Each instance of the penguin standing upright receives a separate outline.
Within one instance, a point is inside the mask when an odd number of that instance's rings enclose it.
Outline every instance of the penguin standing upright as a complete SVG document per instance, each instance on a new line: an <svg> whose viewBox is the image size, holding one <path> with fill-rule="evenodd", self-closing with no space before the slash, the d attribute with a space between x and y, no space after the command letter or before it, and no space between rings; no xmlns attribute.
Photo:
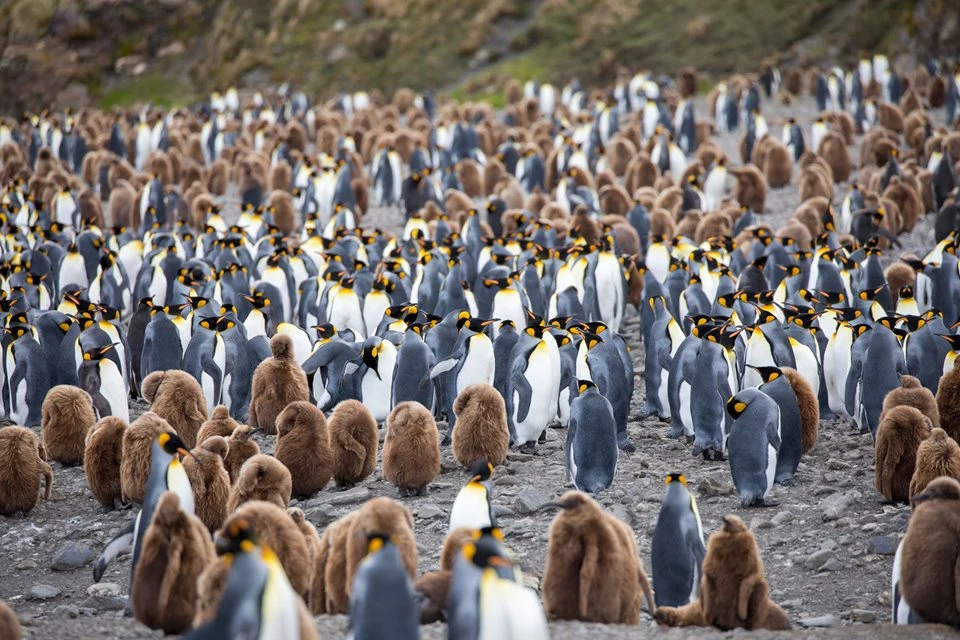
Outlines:
<svg viewBox="0 0 960 640"><path fill-rule="evenodd" d="M103 347L93 347L83 352L83 359L79 371L79 386L90 394L99 419L108 416L116 416L129 423L129 408L127 400L126 382L120 369L112 359L106 356L115 349L115 344L109 344Z"/></svg>
<svg viewBox="0 0 960 640"><path fill-rule="evenodd" d="M397 350L395 372L393 381L392 400L394 406L402 402L415 401L432 410L434 405L435 395L433 386L423 381L435 363L435 358L432 351L422 338L423 325L415 323L410 325L404 334L403 341Z"/></svg>
<svg viewBox="0 0 960 640"><path fill-rule="evenodd" d="M900 386L900 376L907 373L904 353L897 336L893 331L893 318L884 317L879 319L870 333L863 359L853 363L847 379L859 380L856 390L854 410L854 418L863 433L869 432L875 436L880 423L884 397L888 392Z"/></svg>
<svg viewBox="0 0 960 640"><path fill-rule="evenodd" d="M36 426L41 424L41 411L43 402L51 386L50 365L43 356L43 349L37 338L36 329L30 326L18 326L6 330L12 333L13 341L6 345L3 364L5 377L3 394L6 414L19 425L28 426Z"/></svg>
<svg viewBox="0 0 960 640"><path fill-rule="evenodd" d="M781 446L778 450L775 483L787 482L791 480L799 464L802 453L801 434L801 416L796 394L788 379L780 369L775 367L761 367L756 369L764 381L759 390L774 400L779 407Z"/></svg>
<svg viewBox="0 0 960 640"><path fill-rule="evenodd" d="M688 491L686 476L680 473L670 473L665 477L666 490L653 534L651 550L654 589L657 606L684 606L698 597L703 559L706 551L701 521L694 496Z"/></svg>
<svg viewBox="0 0 960 640"><path fill-rule="evenodd" d="M570 416L565 447L567 474L576 489L592 494L607 488L612 484L616 472L619 450L617 443L617 427L609 401L601 395L593 381L577 380L578 394L570 403Z"/></svg>
<svg viewBox="0 0 960 640"><path fill-rule="evenodd" d="M446 416L449 426L447 440L455 427L456 417L452 409L456 396L467 387L476 383L484 383L492 385L494 381L496 360L494 354L493 343L484 332L485 327L493 321L481 321L461 312L454 315L459 332L453 351L438 361L431 371L430 379L446 374L438 388L442 392L441 407ZM434 349L440 359L439 350Z"/></svg>
<svg viewBox="0 0 960 640"><path fill-rule="evenodd" d="M370 337L364 343L361 350L361 365L350 363L344 371L345 375L349 375L358 368L362 370L358 386L358 398L371 412L378 423L384 422L393 406L392 395L397 354L397 349L390 341L375 337Z"/></svg>
<svg viewBox="0 0 960 640"><path fill-rule="evenodd" d="M551 402L554 384L552 364L548 341L556 342L548 332L545 337L542 326L534 324L527 327L520 336L512 351L506 398L507 412L512 439L524 450L532 450L540 436L556 413L556 401Z"/></svg>
<svg viewBox="0 0 960 640"><path fill-rule="evenodd" d="M368 533L367 538L367 555L361 562L354 575L350 599L348 636L355 640L377 640L388 637L400 640L415 640L419 638L419 616L413 588L397 547L388 537L380 533Z"/></svg>
<svg viewBox="0 0 960 640"><path fill-rule="evenodd" d="M135 574L136 568L145 534L151 523L154 512L162 494L167 491L172 491L178 496L181 510L189 514L194 515L194 494L187 474L177 455L192 456L181 439L177 435L164 431L154 441L151 449L150 470L140 511L124 530L106 546L94 565L94 581L99 582L110 563L116 555L126 548L132 548L131 577Z"/></svg>
<svg viewBox="0 0 960 640"><path fill-rule="evenodd" d="M458 528L463 527L473 530L488 528L496 526L496 521L491 503L493 482L492 483L493 465L485 460L477 460L470 468L471 479L460 489L451 508L448 530L448 534Z"/></svg>
<svg viewBox="0 0 960 640"><path fill-rule="evenodd" d="M734 420L727 439L731 474L743 506L750 506L762 503L773 487L777 466L777 456L781 445L780 430L780 410L772 398L757 390L748 388L731 397L727 403L727 411Z"/></svg>

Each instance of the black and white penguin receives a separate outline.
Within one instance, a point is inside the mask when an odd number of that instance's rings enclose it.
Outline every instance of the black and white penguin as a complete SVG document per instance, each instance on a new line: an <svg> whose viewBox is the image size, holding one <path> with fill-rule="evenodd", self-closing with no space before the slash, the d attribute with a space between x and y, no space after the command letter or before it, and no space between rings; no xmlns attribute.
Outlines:
<svg viewBox="0 0 960 640"><path fill-rule="evenodd" d="M743 506L762 504L773 487L777 466L778 453L781 446L780 425L780 411L775 401L769 396L756 389L744 389L727 401L726 408L733 421L727 439L728 453L732 477Z"/></svg>

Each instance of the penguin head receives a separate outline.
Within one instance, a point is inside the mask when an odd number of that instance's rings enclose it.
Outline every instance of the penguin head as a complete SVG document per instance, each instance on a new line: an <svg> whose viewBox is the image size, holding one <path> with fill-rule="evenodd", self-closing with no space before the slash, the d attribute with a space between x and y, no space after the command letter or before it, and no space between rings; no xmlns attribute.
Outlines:
<svg viewBox="0 0 960 640"><path fill-rule="evenodd" d="M758 367L750 365L746 365L750 368L755 370L761 377L764 383L768 383L780 378L783 374L781 370L777 367L771 366L762 366Z"/></svg>
<svg viewBox="0 0 960 640"><path fill-rule="evenodd" d="M367 542L367 556L371 556L379 552L388 544L394 544L394 539L389 534L378 532L369 532L365 534Z"/></svg>
<svg viewBox="0 0 960 640"><path fill-rule="evenodd" d="M83 361L99 361L108 355L110 351L114 349L117 343L112 343L101 347L93 347L83 351Z"/></svg>
<svg viewBox="0 0 960 640"><path fill-rule="evenodd" d="M481 569L494 569L498 574L507 579L513 579L513 561L505 555L502 545L492 537L481 537L474 541L465 543L461 551L465 558Z"/></svg>
<svg viewBox="0 0 960 640"><path fill-rule="evenodd" d="M543 336L544 327L540 325L536 324L532 324L526 327L524 331L527 335L540 340Z"/></svg>
<svg viewBox="0 0 960 640"><path fill-rule="evenodd" d="M589 380L582 379L577 381L578 394L583 395L597 389L596 385L593 381Z"/></svg>
<svg viewBox="0 0 960 640"><path fill-rule="evenodd" d="M325 324L313 325L312 328L317 332L319 339L324 340L333 338L336 335L337 331L334 325L330 323L323 323Z"/></svg>
<svg viewBox="0 0 960 640"><path fill-rule="evenodd" d="M363 346L361 355L363 363L370 369L380 378L380 375L378 370L380 347L379 343L374 342Z"/></svg>
<svg viewBox="0 0 960 640"><path fill-rule="evenodd" d="M684 486L687 486L687 479L684 473L672 472L665 475L665 484L668 485L678 482Z"/></svg>
<svg viewBox="0 0 960 640"><path fill-rule="evenodd" d="M492 524L473 531L471 535L473 540L478 540L485 537L491 537L499 542L503 542L505 538L502 529L495 524Z"/></svg>
<svg viewBox="0 0 960 640"><path fill-rule="evenodd" d="M475 461L470 468L471 477L469 482L474 483L482 482L490 479L493 474L493 465L484 459Z"/></svg>
<svg viewBox="0 0 960 640"><path fill-rule="evenodd" d="M215 548L218 555L225 556L240 553L248 553L253 551L257 543L257 539L252 525L246 518L234 518L228 525L215 536Z"/></svg>
<svg viewBox="0 0 960 640"><path fill-rule="evenodd" d="M193 454L188 450L186 445L178 435L167 432L163 432L157 437L157 441L163 451L171 455L181 454L181 455L193 457Z"/></svg>
<svg viewBox="0 0 960 640"><path fill-rule="evenodd" d="M748 407L749 403L745 402L743 398L739 398L735 395L729 398L726 404L726 408L731 417L737 419Z"/></svg>
<svg viewBox="0 0 960 640"><path fill-rule="evenodd" d="M913 496L911 500L911 505L914 509L920 504L932 500L948 500L955 501L960 500L960 484L955 479L948 477L940 477L931 481L922 492Z"/></svg>

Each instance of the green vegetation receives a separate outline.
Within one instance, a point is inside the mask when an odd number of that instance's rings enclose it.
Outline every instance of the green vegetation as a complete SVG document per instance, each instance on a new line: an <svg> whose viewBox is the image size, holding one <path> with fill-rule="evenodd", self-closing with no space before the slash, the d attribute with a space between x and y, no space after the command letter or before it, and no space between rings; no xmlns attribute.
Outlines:
<svg viewBox="0 0 960 640"><path fill-rule="evenodd" d="M108 91L99 100L101 108L109 108L115 106L129 106L146 104L157 105L166 107L187 105L194 97L186 83L178 79L170 78L157 74L149 74L134 79L128 83Z"/></svg>

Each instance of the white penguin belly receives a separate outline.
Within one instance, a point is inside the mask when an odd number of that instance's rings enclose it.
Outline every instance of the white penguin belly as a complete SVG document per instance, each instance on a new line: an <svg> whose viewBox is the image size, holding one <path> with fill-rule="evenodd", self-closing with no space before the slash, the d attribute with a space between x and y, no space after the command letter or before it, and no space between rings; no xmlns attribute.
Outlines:
<svg viewBox="0 0 960 640"><path fill-rule="evenodd" d="M492 312L492 317L501 320L508 320L513 321L514 325L518 327L523 327L526 323L526 314L519 293L512 290L504 290L496 294L494 301ZM494 331L494 337L498 336L499 330L495 322Z"/></svg>
<svg viewBox="0 0 960 640"><path fill-rule="evenodd" d="M74 285L86 288L89 284L84 261L79 255L73 257L69 255L62 260L58 281L59 283L59 290L63 290L68 285Z"/></svg>
<svg viewBox="0 0 960 640"><path fill-rule="evenodd" d="M180 498L180 510L193 516L195 513L195 500L193 490L185 470L182 465L178 460L174 460L168 467L166 479L168 490L173 492Z"/></svg>
<svg viewBox="0 0 960 640"><path fill-rule="evenodd" d="M26 400L27 388L27 382L24 376L13 393L16 403L16 409L14 413L14 418L17 425L30 426L27 422L29 415L29 407Z"/></svg>
<svg viewBox="0 0 960 640"><path fill-rule="evenodd" d="M216 386L214 377L202 370L201 375L201 385L207 404L208 410L212 411L214 407L220 404L222 395L216 393ZM214 345L213 359L222 376L226 366L225 350L222 344L222 339L217 336L217 340ZM223 386L221 381L221 387L220 392L223 393Z"/></svg>
<svg viewBox="0 0 960 640"><path fill-rule="evenodd" d="M565 389L561 389L558 395L558 412L557 416L560 425L565 428L569 425L570 413L570 392L569 387Z"/></svg>
<svg viewBox="0 0 960 640"><path fill-rule="evenodd" d="M292 589L281 567L277 563L276 567L271 565L261 602L261 622L259 640L298 640L300 636L300 630L299 611L297 605L298 599Z"/></svg>
<svg viewBox="0 0 960 640"><path fill-rule="evenodd" d="M480 592L480 608L478 640L548 640L550 636L540 601L532 591L514 582L500 578L491 570L487 570L481 579Z"/></svg>
<svg viewBox="0 0 960 640"><path fill-rule="evenodd" d="M485 489L480 485L468 484L461 489L457 496L451 509L448 532L460 527L465 527L471 529L480 529L491 525L490 510Z"/></svg>
<svg viewBox="0 0 960 640"><path fill-rule="evenodd" d="M529 356L527 369L523 374L531 388L531 395L528 412L522 421L518 419L519 403L519 393L514 390L514 423L518 443L536 441L540 434L547 426L553 415L551 407L551 390L550 386L552 377L548 348L542 339Z"/></svg>
<svg viewBox="0 0 960 640"><path fill-rule="evenodd" d="M468 386L475 383L493 384L495 369L495 362L492 342L486 337L481 334L470 338L469 350L457 377L457 393L461 392Z"/></svg>
<svg viewBox="0 0 960 640"><path fill-rule="evenodd" d="M388 308L390 300L386 295L381 292L372 292L365 297L363 314L367 337L375 335L378 327L383 319L385 310Z"/></svg>
<svg viewBox="0 0 960 640"><path fill-rule="evenodd" d="M763 496L767 497L773 488L778 458L777 451L772 445L768 444L768 455L766 473L767 484Z"/></svg>
<svg viewBox="0 0 960 640"><path fill-rule="evenodd" d="M691 385L685 382L681 382L679 391L680 411L680 418L684 435L689 437L694 435L691 400L691 393L692 389Z"/></svg>
<svg viewBox="0 0 960 640"><path fill-rule="evenodd" d="M366 327L358 299L355 293L346 294L342 290L332 298L328 321L340 331L350 329L361 339L366 337Z"/></svg>
<svg viewBox="0 0 960 640"><path fill-rule="evenodd" d="M819 365L813 351L807 346L801 343L791 340L791 344L797 366L797 370L811 386L815 397L819 395L820 376L819 375Z"/></svg>
<svg viewBox="0 0 960 640"><path fill-rule="evenodd" d="M126 389L123 378L115 363L111 360L105 358L99 361L100 385L100 393L107 401L110 407L111 415L121 418L124 422L129 422L129 408L126 395Z"/></svg>

